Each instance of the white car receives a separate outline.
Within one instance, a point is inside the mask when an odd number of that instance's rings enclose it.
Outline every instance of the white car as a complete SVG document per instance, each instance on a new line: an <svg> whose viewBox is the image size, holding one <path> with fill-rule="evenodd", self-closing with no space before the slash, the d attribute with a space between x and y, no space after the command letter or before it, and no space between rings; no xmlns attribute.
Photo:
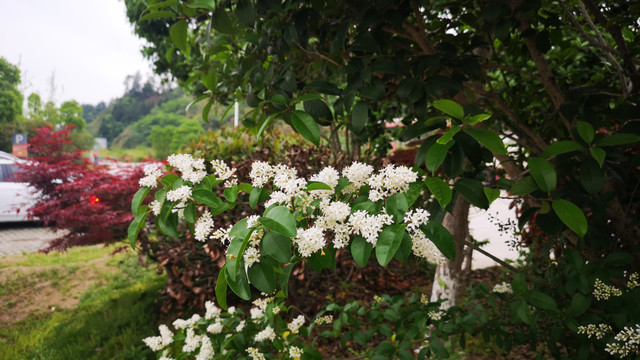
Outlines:
<svg viewBox="0 0 640 360"><path fill-rule="evenodd" d="M0 222L8 222L27 221L27 211L35 202L32 190L27 183L15 181L15 174L20 170L17 164L26 162L25 161L10 154L0 151Z"/></svg>

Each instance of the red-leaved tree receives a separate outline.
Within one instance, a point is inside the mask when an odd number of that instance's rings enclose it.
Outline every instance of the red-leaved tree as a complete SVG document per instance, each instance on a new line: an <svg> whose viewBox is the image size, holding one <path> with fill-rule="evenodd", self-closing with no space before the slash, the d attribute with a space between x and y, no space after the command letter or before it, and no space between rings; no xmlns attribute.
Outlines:
<svg viewBox="0 0 640 360"><path fill-rule="evenodd" d="M29 149L32 156L29 162L21 166L23 170L19 176L22 181L29 183L35 192L36 204L28 210L29 217L39 220L56 230L66 230L62 236L49 243L45 251L67 248L71 246L104 243L119 240L126 236L127 227L132 219L130 205L132 197L139 187L138 182L142 174L140 166L110 169L105 166L94 166L82 155L81 151L71 149L69 136L71 126L57 131L48 126L36 130L36 135L31 139Z"/></svg>

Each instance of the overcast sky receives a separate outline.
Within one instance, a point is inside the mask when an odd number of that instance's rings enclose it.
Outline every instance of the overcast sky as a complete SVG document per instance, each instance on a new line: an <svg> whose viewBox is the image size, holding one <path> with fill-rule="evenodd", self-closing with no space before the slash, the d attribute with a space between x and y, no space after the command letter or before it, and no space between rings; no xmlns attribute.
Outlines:
<svg viewBox="0 0 640 360"><path fill-rule="evenodd" d="M22 72L22 84L20 88L26 97L33 92L39 93L44 101L49 100L51 95L50 79L53 72L57 89L54 99L58 104L64 101L73 99L82 104L96 104L102 101L106 102L122 95L125 89L124 82L127 75L135 74L138 70L145 77L151 73L151 66L140 53L143 42L135 36L126 16L124 2L120 0L0 0L0 56L19 66Z"/></svg>

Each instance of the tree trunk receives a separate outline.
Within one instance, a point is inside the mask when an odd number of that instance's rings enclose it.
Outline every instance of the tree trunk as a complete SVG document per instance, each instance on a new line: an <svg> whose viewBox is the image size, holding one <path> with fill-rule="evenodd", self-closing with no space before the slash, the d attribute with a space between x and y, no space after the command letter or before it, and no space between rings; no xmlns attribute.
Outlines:
<svg viewBox="0 0 640 360"><path fill-rule="evenodd" d="M458 196L452 213L446 213L443 224L451 234L455 243L456 251L455 261L447 260L443 263L437 266L432 289L431 301L437 301L442 299L446 299L441 306L444 309L457 305L460 292L465 286L466 279L462 276L462 264L465 256L464 247L464 241L468 238L469 234L468 218L470 203L460 196Z"/></svg>

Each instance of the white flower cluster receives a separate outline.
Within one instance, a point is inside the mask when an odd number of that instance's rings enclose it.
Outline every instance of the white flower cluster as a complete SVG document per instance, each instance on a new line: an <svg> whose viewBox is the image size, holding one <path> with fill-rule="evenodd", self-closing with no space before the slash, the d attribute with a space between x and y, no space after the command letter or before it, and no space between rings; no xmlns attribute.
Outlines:
<svg viewBox="0 0 640 360"><path fill-rule="evenodd" d="M155 188L157 185L158 179L162 174L161 170L159 169L157 165L151 164L147 164L143 169L145 176L139 180L139 185L144 187L148 187Z"/></svg>
<svg viewBox="0 0 640 360"><path fill-rule="evenodd" d="M297 228L297 234L293 241L302 257L308 257L317 251L324 248L326 244L324 233L322 228L313 226L307 229Z"/></svg>
<svg viewBox="0 0 640 360"><path fill-rule="evenodd" d="M311 192L312 196L319 198L326 198L332 195L335 191L335 187L337 186L340 176L337 170L330 166L328 166L321 171L317 174L313 175L308 179L311 181L320 182L325 184L332 188L332 190L314 190Z"/></svg>
<svg viewBox="0 0 640 360"><path fill-rule="evenodd" d="M189 199L192 195L192 191L190 186L184 185L182 185L176 189L168 191L166 194L166 199L170 201L182 203L184 203L189 200Z"/></svg>
<svg viewBox="0 0 640 360"><path fill-rule="evenodd" d="M407 213L404 218L404 222L407 226L407 231L411 238L412 242L412 251L415 256L421 257L433 264L440 264L444 262L444 258L433 242L428 239L420 227L427 224L429 214L425 209L417 208Z"/></svg>
<svg viewBox="0 0 640 360"><path fill-rule="evenodd" d="M385 198L394 194L403 192L407 190L410 184L416 181L418 177L417 173L413 171L405 166L397 166L390 164L368 179L368 183L371 188L369 194L369 199L374 202Z"/></svg>
<svg viewBox="0 0 640 360"><path fill-rule="evenodd" d="M359 210L350 215L348 223L351 231L350 232L354 234L363 236L366 241L374 246L377 244L378 236L382 230L384 225L393 225L393 220L391 216L385 213L379 214L369 214L367 211Z"/></svg>
<svg viewBox="0 0 640 360"><path fill-rule="evenodd" d="M229 242L230 241L229 234L232 228L232 226L230 226L226 228L220 228L213 232L211 236L212 239L216 239L220 241L224 244Z"/></svg>
<svg viewBox="0 0 640 360"><path fill-rule="evenodd" d="M168 163L179 170L183 179L194 184L200 183L207 174L204 159L199 158L195 159L189 154L172 154L167 159Z"/></svg>
<svg viewBox="0 0 640 360"><path fill-rule="evenodd" d="M293 359L300 359L300 358L303 354L304 353L303 350L297 347L293 346L292 345L289 349L289 356Z"/></svg>
<svg viewBox="0 0 640 360"><path fill-rule="evenodd" d="M254 338L255 342L259 342L267 340L272 341L275 339L276 335L274 329L270 326L268 325L265 329L257 333Z"/></svg>
<svg viewBox="0 0 640 360"><path fill-rule="evenodd" d="M153 200L149 205L153 214L156 216L160 214L162 206L162 203L156 200Z"/></svg>
<svg viewBox="0 0 640 360"><path fill-rule="evenodd" d="M351 183L345 188L345 192L349 193L354 192L358 190L362 187L367 184L370 176L373 173L374 169L371 165L365 164L359 162L355 162L348 167L344 168L342 172L343 176L347 178Z"/></svg>
<svg viewBox="0 0 640 360"><path fill-rule="evenodd" d="M627 286L627 288L631 290L637 287L640 287L639 277L640 279L639 273L635 272L628 277Z"/></svg>
<svg viewBox="0 0 640 360"><path fill-rule="evenodd" d="M150 348L155 352L157 352L165 348L173 342L173 334L165 324L159 326L160 336L150 337L143 339L146 345Z"/></svg>
<svg viewBox="0 0 640 360"><path fill-rule="evenodd" d="M434 311L429 311L427 314L430 319L434 321L436 321L441 320L442 316L442 312L438 310Z"/></svg>
<svg viewBox="0 0 640 360"><path fill-rule="evenodd" d="M621 290L613 286L604 284L600 279L596 279L594 286L593 294L596 298L596 299L601 301L604 300L608 300L612 296L621 296L622 294Z"/></svg>
<svg viewBox="0 0 640 360"><path fill-rule="evenodd" d="M304 315L300 315L298 316L292 320L292 322L288 324L288 328L291 333L296 334L299 332L299 328L304 324L305 320Z"/></svg>
<svg viewBox="0 0 640 360"><path fill-rule="evenodd" d="M334 319L333 315L325 315L319 317L315 320L315 324L321 325L326 324L332 324L334 320Z"/></svg>
<svg viewBox="0 0 640 360"><path fill-rule="evenodd" d="M617 342L607 344L604 350L608 352L612 355L616 355L622 358L627 357L630 355L640 355L640 324L636 324L636 327L626 327L615 336L614 338Z"/></svg>
<svg viewBox="0 0 640 360"><path fill-rule="evenodd" d="M590 324L586 326L579 326L577 334L583 334L588 335L588 338L594 337L598 339L602 339L606 334L611 332L612 330L611 326L607 324L598 324L597 326L594 324Z"/></svg>
<svg viewBox="0 0 640 360"><path fill-rule="evenodd" d="M232 187L233 185L237 185L237 177L235 174L236 169L230 168L224 161L220 160L212 160L211 163L213 172L218 180L225 180L224 187Z"/></svg>
<svg viewBox="0 0 640 360"><path fill-rule="evenodd" d="M210 233L212 232L214 225L213 219L211 214L209 211L205 211L200 218L196 221L194 229L195 239L202 242L206 241Z"/></svg>
<svg viewBox="0 0 640 360"><path fill-rule="evenodd" d="M505 282L501 282L503 283L497 284L495 285L492 291L495 293L501 293L508 294L512 294L513 292L511 285Z"/></svg>

